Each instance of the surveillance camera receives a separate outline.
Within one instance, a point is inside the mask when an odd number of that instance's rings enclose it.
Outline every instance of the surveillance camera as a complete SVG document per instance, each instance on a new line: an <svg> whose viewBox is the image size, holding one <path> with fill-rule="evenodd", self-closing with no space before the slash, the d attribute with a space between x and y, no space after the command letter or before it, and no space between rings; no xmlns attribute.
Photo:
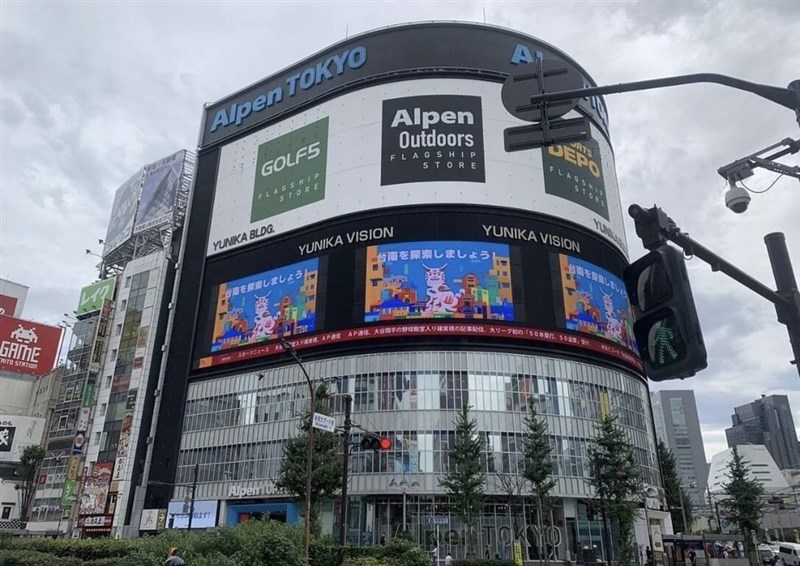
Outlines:
<svg viewBox="0 0 800 566"><path fill-rule="evenodd" d="M740 214L746 211L749 205L751 198L747 191L743 188L735 185L731 185L725 194L725 203L727 207L735 213Z"/></svg>

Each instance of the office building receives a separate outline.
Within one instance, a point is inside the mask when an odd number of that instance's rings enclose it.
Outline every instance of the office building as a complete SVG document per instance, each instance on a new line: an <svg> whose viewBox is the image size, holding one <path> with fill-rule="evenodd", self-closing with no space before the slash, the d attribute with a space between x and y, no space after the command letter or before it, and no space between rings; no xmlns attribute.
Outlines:
<svg viewBox="0 0 800 566"><path fill-rule="evenodd" d="M704 496L708 474L708 470L694 393L692 390L662 390L652 393L651 400L657 438L664 442L674 456L677 470L681 484L691 498L694 506L704 505Z"/></svg>
<svg viewBox="0 0 800 566"><path fill-rule="evenodd" d="M732 417L732 426L725 431L729 447L749 444L764 445L771 455L780 470L800 469L800 448L788 396L784 395L764 395L759 399L735 408Z"/></svg>
<svg viewBox="0 0 800 566"><path fill-rule="evenodd" d="M449 469L455 413L469 405L485 443L488 500L477 525L478 543L510 556L513 525L499 475L520 475L522 431L528 402L535 402L548 423L556 466L552 533L556 557L577 560L585 550L605 558L599 518L586 511L594 493L587 480L595 429L602 415L616 414L629 439L644 483L655 494L661 488L648 389L633 337L630 307L621 277L628 263L623 220L603 99L580 99L577 112L590 120L591 140L541 149L508 152L503 142L506 128L527 124L502 105L502 84L509 74L531 71L539 57L557 60L580 76L579 84L594 84L589 75L559 49L518 32L476 24L428 23L389 27L348 38L204 109L195 186L184 237L159 392L158 425L148 451L141 522L165 510L176 528L186 528L188 488L178 486L199 475L193 529L236 523L258 516L297 521L298 505L274 487L287 439L296 434L299 415L307 408L308 389L302 373L281 345L281 338L295 346L313 380L329 380L333 394L353 397L353 421L391 439L392 449L379 453L356 450L352 455L346 535L350 544L373 544L402 532L404 516L413 539L426 548L439 536L439 548L464 557L464 525L446 506L447 496L438 482ZM320 515L323 533L340 533L340 501L329 501ZM655 508L647 517L668 533L667 513ZM542 556L530 531L524 556ZM639 529L639 544L650 545L645 529ZM341 402L333 412L341 423Z"/></svg>

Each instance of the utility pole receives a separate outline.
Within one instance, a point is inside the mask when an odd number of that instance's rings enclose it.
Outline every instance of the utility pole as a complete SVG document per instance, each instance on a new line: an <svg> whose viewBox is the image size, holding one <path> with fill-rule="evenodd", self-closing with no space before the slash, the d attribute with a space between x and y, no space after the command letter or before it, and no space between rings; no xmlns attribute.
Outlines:
<svg viewBox="0 0 800 566"><path fill-rule="evenodd" d="M194 511L196 488L197 488L199 468L199 464L195 464L193 472L193 481L191 487L191 492L190 507L187 530L189 533L192 529L192 526Z"/></svg>
<svg viewBox="0 0 800 566"><path fill-rule="evenodd" d="M304 563L308 565L310 561L311 513L311 497L313 466L314 427L310 426L316 406L316 392L312 381L296 351L293 345L281 335L280 340L281 347L292 356L295 362L301 370L306 380L309 390L310 403L309 412L309 424L306 461L305 514L303 539L304 549Z"/></svg>
<svg viewBox="0 0 800 566"><path fill-rule="evenodd" d="M348 518L348 491L350 450L351 436L350 432L352 425L351 415L353 398L349 394L343 395L345 406L345 410L343 430L343 439L342 443L343 447L342 476L340 524L340 538L339 536L340 552L339 563L343 565L344 559L344 548L347 542Z"/></svg>

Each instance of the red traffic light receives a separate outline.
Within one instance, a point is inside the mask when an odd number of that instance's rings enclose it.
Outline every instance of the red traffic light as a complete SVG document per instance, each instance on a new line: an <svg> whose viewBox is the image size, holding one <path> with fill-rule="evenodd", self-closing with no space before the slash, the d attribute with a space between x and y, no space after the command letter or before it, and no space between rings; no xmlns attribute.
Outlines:
<svg viewBox="0 0 800 566"><path fill-rule="evenodd" d="M385 451L392 449L392 440L386 437L370 436L365 436L360 443L362 450Z"/></svg>

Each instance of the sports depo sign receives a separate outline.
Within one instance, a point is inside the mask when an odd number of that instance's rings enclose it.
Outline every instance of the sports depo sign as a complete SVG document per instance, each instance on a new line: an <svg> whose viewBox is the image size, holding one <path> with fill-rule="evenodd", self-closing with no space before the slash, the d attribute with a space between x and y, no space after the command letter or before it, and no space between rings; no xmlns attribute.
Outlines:
<svg viewBox="0 0 800 566"><path fill-rule="evenodd" d="M8 316L0 315L0 369L29 375L42 376L51 371L55 365L58 353L62 332L60 328Z"/></svg>

